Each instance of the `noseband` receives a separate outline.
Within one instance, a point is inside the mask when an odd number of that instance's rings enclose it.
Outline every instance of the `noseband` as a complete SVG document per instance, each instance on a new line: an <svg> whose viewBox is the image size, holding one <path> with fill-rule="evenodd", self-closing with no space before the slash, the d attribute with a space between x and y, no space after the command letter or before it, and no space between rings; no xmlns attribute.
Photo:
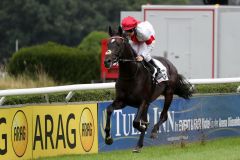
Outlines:
<svg viewBox="0 0 240 160"><path fill-rule="evenodd" d="M124 42L124 38L120 36L112 36L114 37L110 37L109 40L114 39L122 39Z"/></svg>

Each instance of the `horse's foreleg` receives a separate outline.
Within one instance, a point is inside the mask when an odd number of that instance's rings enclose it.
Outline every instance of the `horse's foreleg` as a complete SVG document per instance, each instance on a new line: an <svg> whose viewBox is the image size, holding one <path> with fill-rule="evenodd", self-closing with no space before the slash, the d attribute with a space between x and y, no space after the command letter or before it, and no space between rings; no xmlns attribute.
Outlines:
<svg viewBox="0 0 240 160"><path fill-rule="evenodd" d="M110 134L110 121L111 115L114 109L113 108L112 104L108 106L107 109L107 116L106 120L105 135L105 143L109 145L111 145L113 142L113 140Z"/></svg>
<svg viewBox="0 0 240 160"><path fill-rule="evenodd" d="M172 90L168 90L165 95L165 98L163 110L162 110L159 121L155 124L152 130L151 134L151 138L155 139L156 137L157 139L157 131L158 131L160 126L167 120L168 116L168 114L167 113L173 98L173 92Z"/></svg>
<svg viewBox="0 0 240 160"><path fill-rule="evenodd" d="M141 132L137 145L133 150L134 153L139 153L140 152L142 147L143 147L143 143L145 134L145 132L147 129L148 125L147 118L148 106L147 106L144 111L142 115L142 119L144 123L145 121L145 124L143 124L146 128L145 131L142 132Z"/></svg>
<svg viewBox="0 0 240 160"><path fill-rule="evenodd" d="M148 105L145 100L144 100L138 109L137 114L133 122L133 127L137 129L137 130L141 132L145 132L146 128L145 127L140 125L140 121L143 113L144 111L148 106Z"/></svg>
<svg viewBox="0 0 240 160"><path fill-rule="evenodd" d="M111 145L113 142L113 140L110 133L110 120L112 113L114 110L115 109L120 109L124 107L125 106L122 102L118 101L115 101L107 107L107 116L106 120L105 135L105 143L109 145Z"/></svg>

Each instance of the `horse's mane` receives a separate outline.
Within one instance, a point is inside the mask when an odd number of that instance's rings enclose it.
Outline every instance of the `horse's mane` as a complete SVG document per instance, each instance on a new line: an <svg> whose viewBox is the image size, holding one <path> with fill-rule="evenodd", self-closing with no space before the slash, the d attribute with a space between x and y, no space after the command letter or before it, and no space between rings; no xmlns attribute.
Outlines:
<svg viewBox="0 0 240 160"><path fill-rule="evenodd" d="M125 40L125 44L128 45L126 46L130 48L131 52L135 58L137 55L138 55L134 49L132 47L129 42L129 39L128 39L126 34L123 34L122 36Z"/></svg>

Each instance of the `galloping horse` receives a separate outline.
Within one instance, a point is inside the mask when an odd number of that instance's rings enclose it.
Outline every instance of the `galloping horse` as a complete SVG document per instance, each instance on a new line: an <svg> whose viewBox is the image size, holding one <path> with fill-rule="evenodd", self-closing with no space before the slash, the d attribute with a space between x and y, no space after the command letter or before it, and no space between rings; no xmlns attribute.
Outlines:
<svg viewBox="0 0 240 160"><path fill-rule="evenodd" d="M154 82L152 75L146 66L146 62L138 62L135 60L136 54L137 55L128 42L127 38L123 32L121 27L119 27L117 32L112 30L109 26L109 33L110 37L108 40L108 50L105 57L104 63L106 68L110 68L114 63L119 62L119 78L117 79L115 88L116 90L116 96L112 104L107 107L107 115L105 131L105 143L109 145L113 143L113 140L110 134L110 120L113 110L121 109L128 105L133 107L138 108L137 114L133 122L133 127L141 132L140 137L136 146L132 152L140 152L143 145L144 136L148 126L147 115L149 104L161 95L163 95L165 99L164 102L164 106L159 119L158 123L154 125L151 134L151 138L156 138L160 126L166 121L168 117L167 112L173 99L173 95L175 94L185 99L189 99L192 94L191 85L182 75L178 74L177 70L172 63L163 57L159 57L158 60L166 67L169 80L168 81L164 81L158 84Z"/></svg>

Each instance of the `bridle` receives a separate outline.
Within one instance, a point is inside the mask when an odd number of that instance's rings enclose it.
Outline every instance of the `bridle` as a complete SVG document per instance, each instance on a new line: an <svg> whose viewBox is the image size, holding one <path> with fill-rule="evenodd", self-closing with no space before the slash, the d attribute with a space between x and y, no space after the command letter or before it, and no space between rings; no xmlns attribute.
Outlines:
<svg viewBox="0 0 240 160"><path fill-rule="evenodd" d="M115 61L114 59L114 63L119 62L139 62L137 61L134 59L135 60L129 59L119 58L119 55L116 59ZM110 37L109 40L116 39L120 39L124 42L122 43L127 43L125 42L125 38L120 36L112 36L114 37Z"/></svg>
<svg viewBox="0 0 240 160"><path fill-rule="evenodd" d="M138 61L134 59L129 59L119 58L119 53L118 56L113 62L115 63L118 62L123 62L123 63L127 62L131 62L138 63ZM120 79L129 80L135 78L138 72L139 68L138 65L135 72L133 75L134 76L128 77L119 77ZM127 43L124 41L126 41L124 37L118 36L112 36L114 37L110 37L109 40L111 41L113 39L120 39L124 42L122 43ZM109 49L107 52L111 52ZM123 51L118 51L121 52Z"/></svg>

